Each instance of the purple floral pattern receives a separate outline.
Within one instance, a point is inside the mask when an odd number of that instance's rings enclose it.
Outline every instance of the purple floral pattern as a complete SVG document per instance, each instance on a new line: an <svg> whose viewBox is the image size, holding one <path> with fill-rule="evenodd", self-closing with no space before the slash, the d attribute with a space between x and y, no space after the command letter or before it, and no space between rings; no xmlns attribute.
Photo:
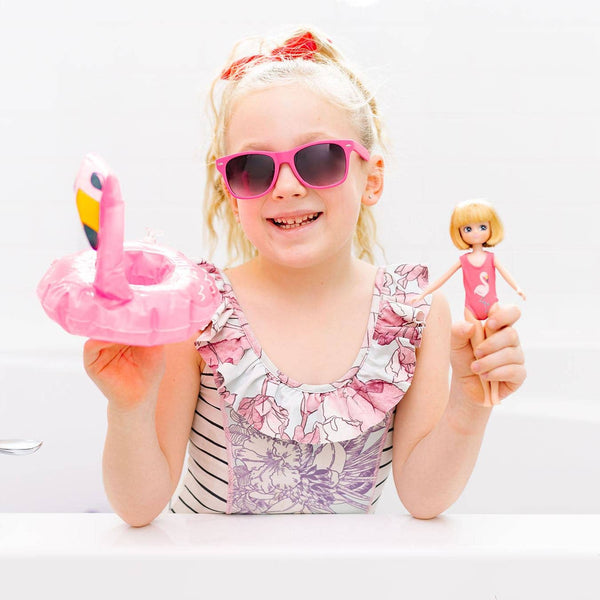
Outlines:
<svg viewBox="0 0 600 600"><path fill-rule="evenodd" d="M233 488L230 512L252 514L279 513L310 513L365 512L369 510L374 476L377 471L382 440L387 429L387 423L383 422L371 429L368 433L343 442L322 445L291 442L265 435L253 428L248 428L241 415L229 408L229 431L232 442L233 470L236 484Z"/></svg>

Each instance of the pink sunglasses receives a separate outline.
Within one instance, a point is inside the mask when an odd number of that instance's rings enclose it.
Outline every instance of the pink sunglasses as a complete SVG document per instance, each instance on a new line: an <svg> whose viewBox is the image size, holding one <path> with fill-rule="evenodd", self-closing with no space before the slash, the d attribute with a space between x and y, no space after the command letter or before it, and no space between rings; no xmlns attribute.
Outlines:
<svg viewBox="0 0 600 600"><path fill-rule="evenodd" d="M349 158L352 151L356 151L363 160L369 160L370 155L367 149L354 140L326 140L306 144L284 152L276 152L256 151L233 154L217 159L216 168L220 172L231 195L239 199L250 199L259 197L269 192L274 187L277 180L281 164L288 164L299 181L307 187L320 189L334 187L344 182L349 171Z"/></svg>

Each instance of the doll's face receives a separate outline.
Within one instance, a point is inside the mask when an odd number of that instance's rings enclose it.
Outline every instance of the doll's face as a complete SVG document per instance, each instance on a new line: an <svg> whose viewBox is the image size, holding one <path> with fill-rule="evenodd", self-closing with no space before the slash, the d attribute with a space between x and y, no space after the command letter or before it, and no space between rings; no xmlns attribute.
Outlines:
<svg viewBox="0 0 600 600"><path fill-rule="evenodd" d="M488 241L491 236L490 221L486 221L484 222L480 222L468 223L460 228L460 234L464 242L471 246L478 244L483 244Z"/></svg>

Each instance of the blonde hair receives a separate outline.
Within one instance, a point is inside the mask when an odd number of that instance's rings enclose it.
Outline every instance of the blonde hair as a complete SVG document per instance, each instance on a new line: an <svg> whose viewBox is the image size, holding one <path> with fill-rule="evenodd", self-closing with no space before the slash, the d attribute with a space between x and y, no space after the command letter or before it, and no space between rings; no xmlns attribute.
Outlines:
<svg viewBox="0 0 600 600"><path fill-rule="evenodd" d="M461 236L460 229L469 223L490 221L490 238L483 245L487 247L491 247L496 245L502 241L504 237L504 229L501 221L496 211L489 202L482 200L468 200L457 205L452 214L450 224L450 235L453 242L456 247L463 250L471 247L465 242Z"/></svg>
<svg viewBox="0 0 600 600"><path fill-rule="evenodd" d="M330 40L314 29L303 28L296 31L284 38L310 33L316 44L316 51L310 61L300 58L260 62L249 64L241 77L223 81L220 76L215 79L211 87L209 98L213 124L212 142L207 153L207 174L204 207L205 218L204 222L208 237L210 254L214 252L219 238L216 227L219 222L224 225L229 259L233 264L239 260L248 260L256 255L256 250L245 235L231 208L227 190L215 165L216 159L225 154L225 133L235 102L248 93L290 83L303 83L326 99L347 112L359 135L358 141L370 151L378 144L384 147L381 122L375 99ZM362 203L354 236L354 248L358 257L374 262L373 246L377 244L375 219L370 207ZM280 40L249 38L235 45L227 64L231 65L237 58L258 54L267 54L280 44Z"/></svg>

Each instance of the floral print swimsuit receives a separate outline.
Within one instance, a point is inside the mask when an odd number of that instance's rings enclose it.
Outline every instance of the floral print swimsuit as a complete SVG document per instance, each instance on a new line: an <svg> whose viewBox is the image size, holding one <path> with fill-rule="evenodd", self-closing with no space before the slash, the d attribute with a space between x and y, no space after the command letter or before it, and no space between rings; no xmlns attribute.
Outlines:
<svg viewBox="0 0 600 600"><path fill-rule="evenodd" d="M368 326L362 346L350 370L340 379L330 384L309 385L294 381L279 371L262 350L252 332L225 274L207 262L203 267L210 271L223 295L223 301L213 318L211 327L198 337L196 346L206 364L188 448L188 468L171 506L172 512L209 512L258 514L271 513L371 513L391 468L393 418L396 406L408 389L415 369L415 349L420 343L429 306L427 300L415 308L407 303L427 286L427 268L420 265L395 265L378 268L376 277Z"/></svg>

